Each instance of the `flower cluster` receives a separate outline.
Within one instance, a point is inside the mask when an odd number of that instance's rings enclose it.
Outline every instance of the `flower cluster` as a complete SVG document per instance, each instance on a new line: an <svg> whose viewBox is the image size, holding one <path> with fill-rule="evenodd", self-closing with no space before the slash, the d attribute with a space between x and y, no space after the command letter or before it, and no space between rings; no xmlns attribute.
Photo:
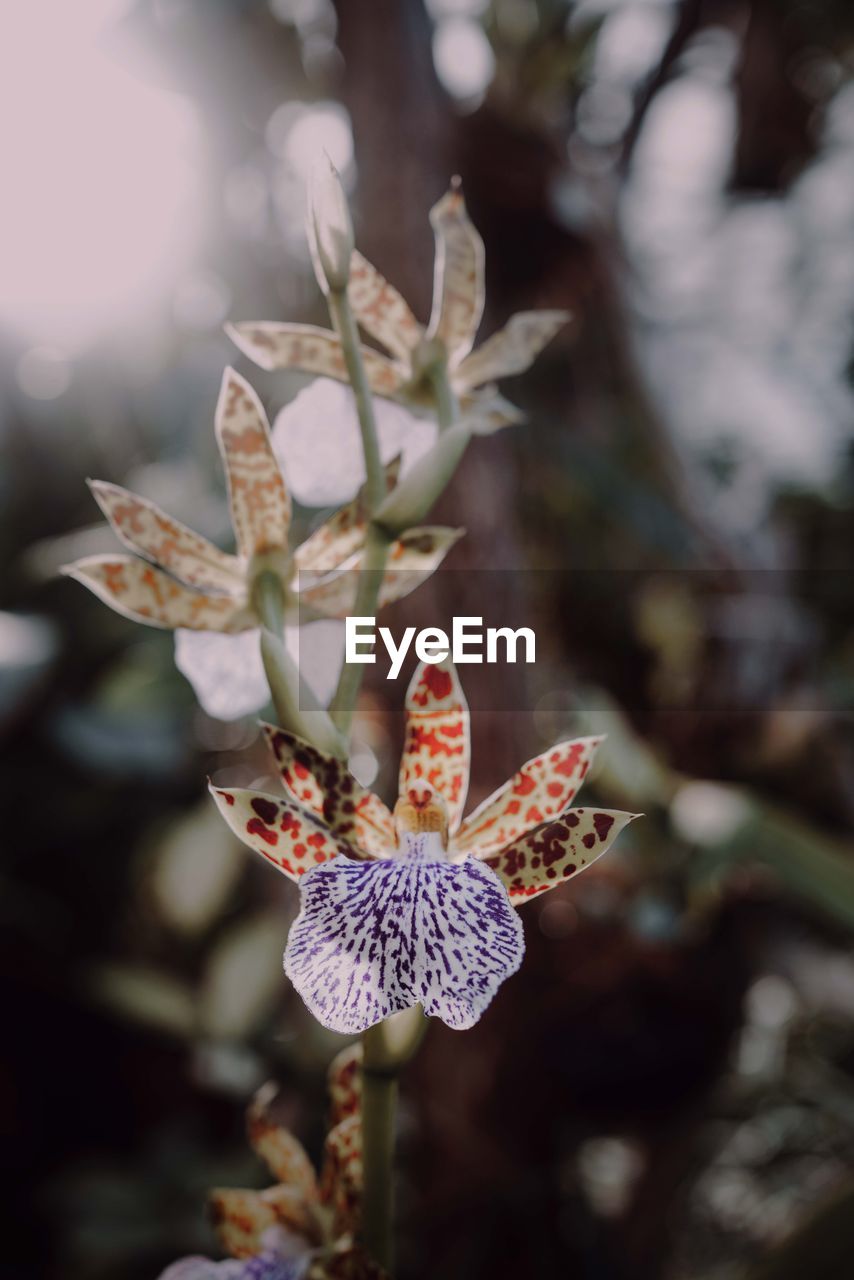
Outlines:
<svg viewBox="0 0 854 1280"><path fill-rule="evenodd" d="M267 688L258 653L259 618L252 587L261 572L272 570L283 584L286 622L296 625L321 618L340 618L352 611L369 518L361 492L292 551L288 544L292 504L272 444L265 412L252 387L231 368L224 376L215 416L216 432L227 479L237 554L228 554L159 509L156 505L114 484L93 481L92 492L119 539L134 555L93 555L66 567L64 572L86 585L112 608L139 623L176 630L176 659L207 709L232 716L257 710L267 702ZM433 526L409 529L392 543L379 601L382 606L408 593L440 564L462 531ZM396 461L386 467L386 485L392 490L399 474Z"/></svg>
<svg viewBox="0 0 854 1280"><path fill-rule="evenodd" d="M216 1188L209 1195L210 1214L221 1248L230 1257L219 1263L203 1257L184 1258L168 1267L159 1280L382 1280L382 1273L355 1242L359 1226L362 1190L361 1083L361 1046L353 1045L339 1053L328 1070L330 1114L321 1172L319 1178L301 1142L274 1118L275 1085L263 1086L250 1105L246 1119L250 1144L272 1173L276 1183L264 1190Z"/></svg>
<svg viewBox="0 0 854 1280"><path fill-rule="evenodd" d="M284 968L313 1015L331 1030L353 1034L416 1004L454 1028L468 1028L478 1020L502 982L520 966L524 948L521 926L513 908L577 874L602 854L635 814L570 806L587 773L601 739L591 737L562 742L523 765L518 773L464 819L470 759L469 711L453 664L419 665L407 693L405 744L394 813L350 774L343 763L278 727L264 726L287 794L279 796L247 790L211 787L219 810L240 839L300 885L302 908L288 939Z"/></svg>
<svg viewBox="0 0 854 1280"><path fill-rule="evenodd" d="M361 353L371 391L423 412L436 406L428 373L439 358L447 361L450 384L470 430L484 435L520 419L520 412L497 392L495 380L523 372L568 320L570 313L556 309L518 313L498 332L473 351L484 307L484 245L468 216L461 192L454 186L429 212L436 242L432 313L426 328L418 322L404 298L359 252L353 252L350 265L349 300L359 324L388 354L364 346ZM240 349L264 370L295 369L341 380L348 378L340 337L333 331L299 323L247 322L229 326L229 333Z"/></svg>

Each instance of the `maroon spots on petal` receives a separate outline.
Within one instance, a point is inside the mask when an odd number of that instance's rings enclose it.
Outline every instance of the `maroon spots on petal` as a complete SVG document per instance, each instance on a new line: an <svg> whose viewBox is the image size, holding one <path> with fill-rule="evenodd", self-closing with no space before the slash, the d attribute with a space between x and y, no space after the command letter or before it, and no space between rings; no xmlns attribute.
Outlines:
<svg viewBox="0 0 854 1280"><path fill-rule="evenodd" d="M614 823L614 818L608 814L600 813L593 814L593 823L596 834L600 841L604 841L607 837L610 830Z"/></svg>
<svg viewBox="0 0 854 1280"><path fill-rule="evenodd" d="M252 835L257 835L269 844L274 846L278 843L279 837L278 833L272 830L264 824L262 820L258 818L253 818L247 824L247 832Z"/></svg>
<svg viewBox="0 0 854 1280"><path fill-rule="evenodd" d="M572 863L567 863L563 870L563 874L564 878L567 878L576 872L576 864Z"/></svg>
<svg viewBox="0 0 854 1280"><path fill-rule="evenodd" d="M223 791L219 791L218 794L226 801L229 806L233 806L235 803L235 798L233 794Z"/></svg>
<svg viewBox="0 0 854 1280"><path fill-rule="evenodd" d="M577 813L570 811L563 816L563 820L568 826L573 828L579 824L579 817Z"/></svg>
<svg viewBox="0 0 854 1280"><path fill-rule="evenodd" d="M587 833L582 838L582 842L586 848L591 849L593 848L596 842L596 837L594 833Z"/></svg>
<svg viewBox="0 0 854 1280"><path fill-rule="evenodd" d="M269 824L275 821L279 811L279 807L274 801L268 800L262 797L254 797L251 802L251 806L254 811L265 823Z"/></svg>

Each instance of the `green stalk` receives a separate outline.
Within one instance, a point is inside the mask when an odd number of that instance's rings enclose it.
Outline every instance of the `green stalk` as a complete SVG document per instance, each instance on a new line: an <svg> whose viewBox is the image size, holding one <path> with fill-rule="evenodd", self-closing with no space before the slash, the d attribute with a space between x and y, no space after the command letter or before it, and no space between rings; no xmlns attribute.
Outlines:
<svg viewBox="0 0 854 1280"><path fill-rule="evenodd" d="M362 1210L362 1240L371 1257L389 1273L393 1264L393 1179L395 1128L399 1072L415 1053L426 1030L426 1020L420 1006L401 1013L368 1029L362 1036L363 1054L362 1128L364 1183Z"/></svg>
<svg viewBox="0 0 854 1280"><path fill-rule="evenodd" d="M358 571L358 583L353 613L357 617L375 617L378 610L379 596L385 572L391 538L382 527L372 522L368 525L363 556ZM337 688L330 707L330 713L333 723L345 738L349 733L364 672L363 664L345 662L342 666Z"/></svg>
<svg viewBox="0 0 854 1280"><path fill-rule="evenodd" d="M354 616L375 617L391 541L389 534L373 522L373 517L386 495L385 477L379 451L372 397L365 370L356 323L346 290L329 290L328 299L331 317L340 338L347 372L354 393L362 441L366 475L365 496L370 518L359 575L354 611ZM363 665L343 663L337 688L330 707L332 721L344 738L349 734L363 676Z"/></svg>
<svg viewBox="0 0 854 1280"><path fill-rule="evenodd" d="M341 757L346 754L345 746L328 713L317 705L307 711L302 708L313 700L284 644L285 591L279 575L268 569L260 572L253 585L252 600L261 625L260 640L262 659L278 723L325 751Z"/></svg>
<svg viewBox="0 0 854 1280"><path fill-rule="evenodd" d="M431 368L430 379L434 390L438 423L441 432L456 423L459 417L459 403L450 381L446 359L441 359Z"/></svg>
<svg viewBox="0 0 854 1280"><path fill-rule="evenodd" d="M339 291L329 290L328 301L331 317L340 339L347 372L354 393L361 434L366 473L366 496L369 511L372 515L385 497L385 479L379 451L372 397L365 370L356 323L346 290Z"/></svg>

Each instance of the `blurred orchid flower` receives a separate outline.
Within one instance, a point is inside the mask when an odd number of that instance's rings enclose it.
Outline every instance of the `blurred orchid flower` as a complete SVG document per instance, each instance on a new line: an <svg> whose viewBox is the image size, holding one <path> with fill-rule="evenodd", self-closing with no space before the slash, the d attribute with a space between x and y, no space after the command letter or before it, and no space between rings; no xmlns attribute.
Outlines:
<svg viewBox="0 0 854 1280"><path fill-rule="evenodd" d="M560 309L518 313L476 350L472 350L484 307L484 245L468 216L461 191L453 187L429 212L436 242L432 314L425 330L397 290L358 252L353 253L350 265L349 299L357 320L369 336L382 346L388 356L363 346L362 355L369 384L374 393L422 410L434 404L428 372L440 357L447 358L451 387L459 399L464 420L471 431L484 435L521 419L520 411L497 392L495 380L525 371L548 342L568 321L569 313ZM227 332L247 356L268 371L291 368L344 381L348 380L340 339L335 332L314 326L272 322L246 322L227 326Z"/></svg>
<svg viewBox="0 0 854 1280"><path fill-rule="evenodd" d="M220 1244L230 1258L216 1263L204 1258L188 1258L171 1265L159 1280L300 1280L381 1280L382 1273L354 1243L359 1223L362 1188L361 1089L362 1046L352 1044L333 1060L328 1073L330 1116L321 1172L319 1178L304 1148L292 1133L274 1118L275 1086L266 1085L257 1093L246 1114L249 1143L271 1171L276 1183L263 1191L217 1188L209 1194L211 1216Z"/></svg>
<svg viewBox="0 0 854 1280"><path fill-rule="evenodd" d="M292 504L273 450L266 416L254 389L232 369L226 369L216 411L216 432L227 476L237 554L228 554L167 515L151 502L115 485L99 481L90 484L94 495L118 537L137 556L101 555L86 557L62 570L84 584L117 612L146 625L177 630L177 662L210 713L227 719L259 709L268 698L256 649L259 620L252 598L253 584L260 573L270 569L281 579L285 594L285 621L298 625L322 617L340 618L352 611L368 518L361 492L291 552L288 543ZM392 545L380 597L381 606L405 595L439 565L462 531L438 527L408 528ZM398 468L394 461L385 469L389 489L395 484Z"/></svg>
<svg viewBox="0 0 854 1280"><path fill-rule="evenodd" d="M636 814L569 807L588 770L601 738L565 741L524 764L517 774L462 820L469 778L470 747L468 707L452 662L418 666L407 693L405 742L394 814L348 772L344 764L283 730L264 726L287 793L284 798L247 790L210 788L225 820L243 841L301 885L302 908L289 936L284 968L315 1018L334 1031L356 1033L416 1003L454 1028L468 1028L478 1020L502 982L520 966L524 948L521 926L512 908L578 873L601 855Z"/></svg>

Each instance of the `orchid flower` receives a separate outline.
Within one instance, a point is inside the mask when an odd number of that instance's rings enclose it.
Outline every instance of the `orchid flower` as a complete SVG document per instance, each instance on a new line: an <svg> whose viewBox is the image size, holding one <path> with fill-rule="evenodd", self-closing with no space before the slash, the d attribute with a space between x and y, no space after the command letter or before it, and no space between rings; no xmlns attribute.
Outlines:
<svg viewBox="0 0 854 1280"><path fill-rule="evenodd" d="M524 764L518 773L464 819L470 756L468 707L452 662L418 666L406 697L406 736L394 813L350 775L343 763L283 730L264 726L287 794L282 796L216 787L210 788L223 816L240 839L300 884L302 905L287 944L284 968L315 1018L332 1030L353 1034L416 1004L454 1028L468 1028L478 1020L502 982L520 966L524 948L521 925L513 908L577 874L607 850L617 835L636 815L593 808L569 808L602 739L591 737L562 742Z"/></svg>
<svg viewBox="0 0 854 1280"><path fill-rule="evenodd" d="M520 419L520 411L497 393L494 380L523 372L570 317L562 310L519 312L500 330L473 351L473 346L484 308L484 247L481 237L468 217L461 192L453 187L429 212L436 243L432 313L426 328L420 324L399 292L358 252L353 253L350 265L349 300L358 323L389 355L362 346L362 356L369 385L374 393L422 410L434 404L428 371L440 360L446 360L450 382L470 430L484 435ZM288 368L347 381L347 371L340 339L333 331L301 323L247 322L227 326L228 333L245 354L268 372Z"/></svg>
<svg viewBox="0 0 854 1280"><path fill-rule="evenodd" d="M291 552L288 544L292 503L273 449L266 415L252 387L232 369L226 369L216 411L216 431L228 483L237 554L227 554L146 500L114 484L92 481L93 494L118 537L136 556L94 555L64 568L117 612L146 625L175 630L177 662L210 713L228 718L260 709L268 695L258 652L259 619L253 599L253 584L261 572L272 570L284 585L286 622L301 623L319 618L340 618L352 611L369 516L361 492ZM393 544L380 595L381 605L402 597L435 569L460 535L460 531L436 527L408 528ZM396 461L386 468L386 483L392 488L398 474Z"/></svg>
<svg viewBox="0 0 854 1280"><path fill-rule="evenodd" d="M219 1263L203 1258L186 1258L170 1266L159 1280L338 1280L381 1280L381 1272L353 1242L359 1225L362 1188L361 1083L362 1046L350 1045L333 1060L328 1073L330 1113L322 1170L319 1178L301 1142L272 1116L276 1087L265 1085L256 1095L247 1113L247 1130L251 1146L269 1168L276 1182L265 1190L216 1188L209 1195L211 1216L219 1242L230 1258Z"/></svg>

